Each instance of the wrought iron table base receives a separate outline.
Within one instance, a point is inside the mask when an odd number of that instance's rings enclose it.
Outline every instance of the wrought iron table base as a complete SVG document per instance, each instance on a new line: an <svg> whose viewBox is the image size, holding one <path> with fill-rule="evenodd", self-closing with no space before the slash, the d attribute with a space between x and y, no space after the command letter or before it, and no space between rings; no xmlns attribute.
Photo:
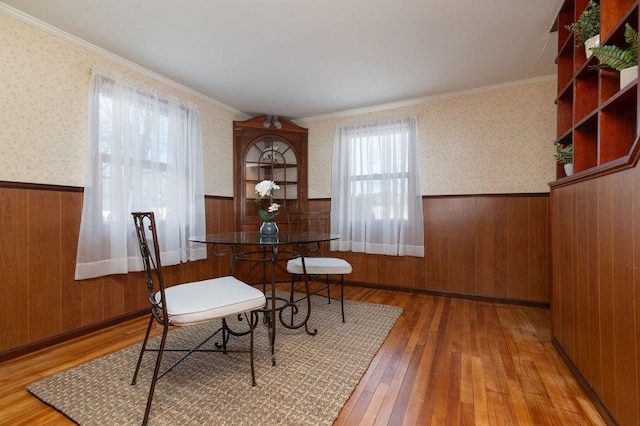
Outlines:
<svg viewBox="0 0 640 426"><path fill-rule="evenodd" d="M306 312L299 322L293 322L300 311L297 301L291 297L287 298L276 296L276 266L279 261L286 261L300 256L297 252L289 251L279 251L277 245L264 247L261 251L249 251L236 253L232 250L230 257L229 273L232 274L235 261L252 262L265 265L270 263L271 273L271 294L266 297L267 301L265 307L257 312L264 313L264 320L267 326L271 353L272 366L276 365L275 349L276 329L276 315L282 326L288 329L298 329L304 327L305 332L312 336L317 334L317 329L310 329L308 323L311 312L311 302L307 275L304 279L307 296ZM211 247L214 255L219 256L227 255L227 251L215 251L215 245ZM266 275L263 270L263 291L266 295ZM285 319L283 315L287 310L291 315ZM267 252L268 247L271 251L270 257ZM285 258L280 258L280 254L284 254ZM239 335L235 331L231 334Z"/></svg>

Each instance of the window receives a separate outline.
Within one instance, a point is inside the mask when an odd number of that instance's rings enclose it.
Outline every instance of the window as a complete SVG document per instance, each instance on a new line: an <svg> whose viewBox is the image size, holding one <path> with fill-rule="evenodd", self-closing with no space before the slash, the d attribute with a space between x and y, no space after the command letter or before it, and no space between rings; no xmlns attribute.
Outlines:
<svg viewBox="0 0 640 426"><path fill-rule="evenodd" d="M332 243L332 249L379 254L424 256L424 241L422 203L419 182L417 146L417 118L407 117L337 127L333 154L331 226L333 231L341 235L341 239Z"/></svg>
<svg viewBox="0 0 640 426"><path fill-rule="evenodd" d="M185 261L206 258L206 249L194 246L188 239L191 235L205 234L204 200L200 120L197 110L126 85L95 72L90 82L88 165L76 267L76 280L142 269L133 230L132 211L154 211L158 227L163 264L170 265Z"/></svg>

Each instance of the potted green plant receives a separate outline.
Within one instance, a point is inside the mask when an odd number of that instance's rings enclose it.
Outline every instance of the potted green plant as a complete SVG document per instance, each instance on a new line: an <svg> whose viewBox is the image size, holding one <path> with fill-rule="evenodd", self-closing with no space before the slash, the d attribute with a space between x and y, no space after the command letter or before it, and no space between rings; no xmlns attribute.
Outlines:
<svg viewBox="0 0 640 426"><path fill-rule="evenodd" d="M585 46L585 52L587 59L592 55L590 48L599 45L600 21L600 5L593 0L590 0L585 9L580 16L577 21L565 27L568 30L574 34L574 44L576 47Z"/></svg>
<svg viewBox="0 0 640 426"><path fill-rule="evenodd" d="M556 152L554 156L557 162L562 163L564 167L565 173L567 176L571 176L573 173L573 145L568 145L556 144Z"/></svg>
<svg viewBox="0 0 640 426"><path fill-rule="evenodd" d="M628 22L625 26L625 41L629 46L624 49L618 46L612 45L604 45L591 48L591 50L598 59L600 63L591 68L611 68L620 71L620 88L622 88L635 79L638 75L638 33Z"/></svg>

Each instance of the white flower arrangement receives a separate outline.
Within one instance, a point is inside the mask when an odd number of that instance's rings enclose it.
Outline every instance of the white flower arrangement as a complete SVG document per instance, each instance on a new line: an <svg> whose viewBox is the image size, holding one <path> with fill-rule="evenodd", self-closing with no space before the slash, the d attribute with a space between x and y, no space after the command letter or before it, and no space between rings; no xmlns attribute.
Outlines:
<svg viewBox="0 0 640 426"><path fill-rule="evenodd" d="M280 188L274 181L270 180L264 180L255 185L256 203L260 204L261 200L267 197L271 200L272 192L279 189ZM269 206L265 209L259 209L258 213L261 218L264 222L272 222L275 217L279 214L280 205L271 201Z"/></svg>

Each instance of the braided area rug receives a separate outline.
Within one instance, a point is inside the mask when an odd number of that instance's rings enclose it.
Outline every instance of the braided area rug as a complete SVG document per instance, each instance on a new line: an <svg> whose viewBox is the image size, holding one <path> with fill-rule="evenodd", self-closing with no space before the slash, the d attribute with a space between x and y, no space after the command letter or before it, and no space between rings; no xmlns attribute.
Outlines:
<svg viewBox="0 0 640 426"><path fill-rule="evenodd" d="M153 425L331 425L364 373L402 311L399 307L345 300L346 324L341 322L339 299L328 304L325 297L312 296L312 313L309 322L310 328L319 330L316 336L310 336L301 329L287 330L278 323L276 338L276 367L272 366L266 326L260 321L253 336L257 386L251 387L249 356L245 353L194 353L159 381L154 396L149 423ZM32 384L27 389L34 395L81 425L112 425L141 424L156 353L146 353L136 386L130 384L141 345L137 344ZM220 325L216 321L187 327L176 328L169 333L167 347L194 346ZM247 347L248 336L231 339L229 347ZM177 353L165 353L163 364L170 365Z"/></svg>

